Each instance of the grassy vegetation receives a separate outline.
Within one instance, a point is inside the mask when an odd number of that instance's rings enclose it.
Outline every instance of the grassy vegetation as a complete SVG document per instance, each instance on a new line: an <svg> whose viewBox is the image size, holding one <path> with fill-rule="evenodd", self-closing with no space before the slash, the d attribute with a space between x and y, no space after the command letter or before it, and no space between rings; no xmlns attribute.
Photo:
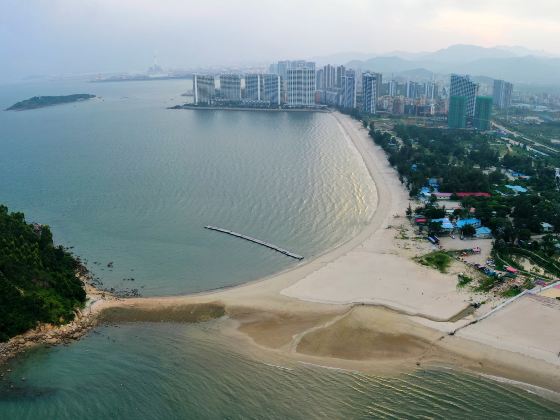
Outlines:
<svg viewBox="0 0 560 420"><path fill-rule="evenodd" d="M486 276L481 280L480 280L478 285L474 290L478 292L488 292L492 290L495 286L501 282L501 280L496 277Z"/></svg>
<svg viewBox="0 0 560 420"><path fill-rule="evenodd" d="M74 310L85 302L86 295L81 282L75 275L80 263L70 253L60 246L54 246L50 229L46 226L33 226L25 222L23 213L9 213L7 207L0 205L0 341L5 341L11 337L34 327L40 322L56 324L66 323L74 318Z"/></svg>
<svg viewBox="0 0 560 420"><path fill-rule="evenodd" d="M510 298L516 296L522 292L523 290L522 288L516 285L513 285L502 293L502 296L508 298Z"/></svg>
<svg viewBox="0 0 560 420"><path fill-rule="evenodd" d="M447 252L439 251L435 251L418 258L418 261L422 264L436 269L445 274L452 261L452 257Z"/></svg>
<svg viewBox="0 0 560 420"><path fill-rule="evenodd" d="M472 283L473 280L474 279L464 274L460 274L459 276L458 274L458 280L457 287L459 288L463 288Z"/></svg>

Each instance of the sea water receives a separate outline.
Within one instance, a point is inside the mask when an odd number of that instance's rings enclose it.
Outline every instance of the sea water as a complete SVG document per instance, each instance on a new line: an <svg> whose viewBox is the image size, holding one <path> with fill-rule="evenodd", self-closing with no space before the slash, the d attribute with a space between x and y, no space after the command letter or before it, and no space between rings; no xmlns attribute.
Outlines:
<svg viewBox="0 0 560 420"><path fill-rule="evenodd" d="M0 109L32 96L91 93L100 97L90 101L22 112L0 112L0 202L25 213L29 220L51 225L55 239L88 261L89 268L109 287L135 287L148 296L188 293L238 284L292 267L298 262L258 245L202 229L207 224L223 227L279 245L309 259L347 240L361 230L373 213L375 192L365 168L331 116L324 114L169 110L165 108L188 100L180 95L191 88L189 81L101 83L67 82L25 83L0 87ZM195 325L141 323L99 327L81 340L66 346L35 349L11 362L0 383L0 419L203 418L309 419L319 418L558 418L560 406L533 394L479 377L450 371L420 371L392 379L301 364L267 364L238 348L222 334L223 319Z"/></svg>

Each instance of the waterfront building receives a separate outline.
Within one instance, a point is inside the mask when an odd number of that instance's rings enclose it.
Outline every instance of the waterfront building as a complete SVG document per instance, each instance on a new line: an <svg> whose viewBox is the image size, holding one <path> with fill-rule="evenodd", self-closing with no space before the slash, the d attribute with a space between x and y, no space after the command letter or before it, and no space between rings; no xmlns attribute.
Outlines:
<svg viewBox="0 0 560 420"><path fill-rule="evenodd" d="M451 96L449 101L448 124L449 128L457 129L461 129L466 128L467 110L467 98L463 96Z"/></svg>
<svg viewBox="0 0 560 420"><path fill-rule="evenodd" d="M312 83L313 87L313 92L310 96L314 98L314 92L316 84L315 76L315 63L303 60L286 60L280 61L269 68L276 71L273 73L279 75L281 79L281 90L280 101L290 103L289 94L289 70L304 69L308 70L312 68L313 75L313 79ZM295 87L295 83L299 83L300 88L302 84L296 81L298 73L301 76L304 72L306 75L305 83L308 88L311 84L308 79L309 75L307 70L303 72L292 72L292 88ZM294 92L292 89L292 103L295 99ZM306 90L306 97L309 97L308 93ZM314 103L313 99L310 103Z"/></svg>
<svg viewBox="0 0 560 420"><path fill-rule="evenodd" d="M255 101L264 103L265 102L271 105L279 106L281 102L281 79L279 75L275 74L245 74L245 92L244 99L248 101Z"/></svg>
<svg viewBox="0 0 560 420"><path fill-rule="evenodd" d="M364 113L371 114L375 114L376 110L376 106L378 95L378 75L373 73L364 73L362 76L362 109Z"/></svg>
<svg viewBox="0 0 560 420"><path fill-rule="evenodd" d="M244 98L251 101L260 101L262 93L262 76L259 74L245 74L245 93Z"/></svg>
<svg viewBox="0 0 560 420"><path fill-rule="evenodd" d="M508 109L511 105L512 96L513 88L513 84L502 80L494 80L493 89L493 102L498 109Z"/></svg>
<svg viewBox="0 0 560 420"><path fill-rule="evenodd" d="M314 63L305 62L301 62L292 62L293 66L287 69L287 102L289 106L313 106L315 103L316 78L315 73L315 67Z"/></svg>
<svg viewBox="0 0 560 420"><path fill-rule="evenodd" d="M354 70L346 70L345 74L342 78L341 84L340 101L340 107L347 109L351 109L356 108L357 102L357 97L356 93L357 87L357 81L356 74Z"/></svg>
<svg viewBox="0 0 560 420"><path fill-rule="evenodd" d="M473 124L474 127L479 130L486 131L491 129L491 119L493 99L492 97L484 96L480 96L476 98L475 114Z"/></svg>
<svg viewBox="0 0 560 420"><path fill-rule="evenodd" d="M193 85L194 105L208 105L212 104L215 98L215 80L213 75L207 75L193 74Z"/></svg>
<svg viewBox="0 0 560 420"><path fill-rule="evenodd" d="M274 74L265 74L261 76L263 81L261 93L261 100L269 101L271 105L275 105L279 106L281 103L281 76Z"/></svg>
<svg viewBox="0 0 560 420"><path fill-rule="evenodd" d="M468 75L462 76L463 75L451 74L450 97L464 97L466 102L466 117L470 119L474 118L475 106L475 99L478 93L479 85L470 80L470 78ZM450 105L450 113L451 111L451 103Z"/></svg>
<svg viewBox="0 0 560 420"><path fill-rule="evenodd" d="M220 80L220 90L221 98L228 101L241 101L241 76L238 74L222 74L219 76Z"/></svg>

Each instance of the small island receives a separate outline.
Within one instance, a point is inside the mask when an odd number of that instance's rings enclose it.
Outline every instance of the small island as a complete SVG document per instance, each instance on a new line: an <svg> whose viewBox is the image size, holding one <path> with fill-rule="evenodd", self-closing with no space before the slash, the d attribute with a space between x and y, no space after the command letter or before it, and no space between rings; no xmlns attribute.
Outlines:
<svg viewBox="0 0 560 420"><path fill-rule="evenodd" d="M87 94L71 94L73 95L53 96L36 96L29 99L18 102L5 110L9 111L19 111L35 109L51 106L82 101L88 100L96 97L95 95Z"/></svg>

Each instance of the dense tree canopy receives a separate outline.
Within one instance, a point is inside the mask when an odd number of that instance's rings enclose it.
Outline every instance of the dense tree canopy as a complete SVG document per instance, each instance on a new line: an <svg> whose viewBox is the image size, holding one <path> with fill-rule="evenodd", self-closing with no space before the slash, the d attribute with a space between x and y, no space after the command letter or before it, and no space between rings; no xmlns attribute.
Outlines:
<svg viewBox="0 0 560 420"><path fill-rule="evenodd" d="M0 205L0 341L5 341L10 337L34 327L39 322L44 322L57 324L67 322L73 319L75 309L85 301L86 296L81 282L76 276L78 261L61 246L54 246L51 232L48 226L31 225L26 223L22 213L9 213L7 207Z"/></svg>

